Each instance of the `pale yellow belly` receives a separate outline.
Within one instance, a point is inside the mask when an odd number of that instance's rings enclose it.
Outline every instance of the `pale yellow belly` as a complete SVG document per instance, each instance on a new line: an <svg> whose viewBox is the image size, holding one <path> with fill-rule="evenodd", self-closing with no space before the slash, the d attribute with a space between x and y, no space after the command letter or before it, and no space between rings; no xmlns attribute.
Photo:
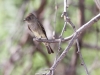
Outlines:
<svg viewBox="0 0 100 75"><path fill-rule="evenodd" d="M40 38L46 38L45 33L44 35L43 31L39 30L34 30L36 31L31 31L33 32L35 37Z"/></svg>

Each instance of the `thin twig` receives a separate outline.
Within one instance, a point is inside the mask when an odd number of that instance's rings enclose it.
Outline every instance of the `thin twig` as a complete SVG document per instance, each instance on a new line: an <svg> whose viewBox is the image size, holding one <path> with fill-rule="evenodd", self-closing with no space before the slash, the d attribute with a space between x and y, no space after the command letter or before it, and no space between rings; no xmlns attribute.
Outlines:
<svg viewBox="0 0 100 75"><path fill-rule="evenodd" d="M61 49L61 42L64 31L66 31L66 28L67 22L65 22L62 30L60 36L59 36L61 40L60 39L59 44L58 51L62 50ZM67 11L67 0L64 0L64 12L63 10L64 13L62 14L66 13ZM67 14L65 14L65 15L66 15Z"/></svg>
<svg viewBox="0 0 100 75"><path fill-rule="evenodd" d="M87 29L100 19L100 14L99 14L94 17L89 21L83 25L78 29L75 31L80 33L77 34L79 35L83 32L87 30L85 29ZM61 39L48 39L48 40L43 38L39 39L34 38L33 41L43 42L52 43L58 43L60 40ZM64 42L67 41L68 41L73 37L74 33L72 35L65 38L60 41Z"/></svg>
<svg viewBox="0 0 100 75"><path fill-rule="evenodd" d="M54 24L54 31L56 26L57 15L57 11L58 7L56 1L56 0L55 1L55 13ZM59 53L59 50L56 55L56 57L54 61L55 62L58 57ZM55 31L53 33L53 37L55 35Z"/></svg>
<svg viewBox="0 0 100 75"><path fill-rule="evenodd" d="M93 18L88 22L81 27L75 32L74 31L73 37L70 41L68 45L61 55L59 57L56 62L57 63L54 63L50 69L51 69L49 73L45 74L47 75L51 75L52 71L53 73L55 69L62 59L64 58L71 47L75 39L76 40L77 39L80 33L84 31L89 27L99 20L100 18L100 14L99 14ZM82 57L80 58L84 59ZM84 62L83 60L81 61ZM81 56L81 55L80 54L80 56Z"/></svg>
<svg viewBox="0 0 100 75"><path fill-rule="evenodd" d="M55 36L55 31L56 25L57 13L58 6L57 5L56 0L55 1L55 11L54 22L54 26L53 37Z"/></svg>
<svg viewBox="0 0 100 75"><path fill-rule="evenodd" d="M61 40L61 42L65 42L70 40L73 36L73 33L72 35L64 38L62 40L60 38L58 39L48 39L48 40L44 38L39 39L37 38L33 38L33 41L42 42L53 43L57 43Z"/></svg>
<svg viewBox="0 0 100 75"><path fill-rule="evenodd" d="M55 69L59 63L66 55L69 50L73 44L75 39L77 38L77 33L76 31L73 37L70 41L68 45L61 55L59 57L56 62L57 63L54 63L50 69L50 72L47 74L45 75L51 75L52 71L53 73Z"/></svg>
<svg viewBox="0 0 100 75"><path fill-rule="evenodd" d="M85 69L87 75L89 75L89 72L86 65L84 61L81 53L79 44L78 39L77 37L76 42L78 50L77 52L79 55L81 62L82 65ZM68 21L71 25L71 26L75 26L73 28L75 33L76 31L75 25L71 22L70 18Z"/></svg>

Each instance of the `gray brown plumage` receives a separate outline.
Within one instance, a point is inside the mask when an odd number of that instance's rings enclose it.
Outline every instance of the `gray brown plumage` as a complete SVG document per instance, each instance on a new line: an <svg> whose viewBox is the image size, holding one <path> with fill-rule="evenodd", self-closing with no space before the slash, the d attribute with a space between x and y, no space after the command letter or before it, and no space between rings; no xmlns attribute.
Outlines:
<svg viewBox="0 0 100 75"><path fill-rule="evenodd" d="M43 26L40 22L35 16L35 15L31 13L23 20L26 21L28 23L28 27L30 31L34 34L36 38L44 38L48 39L46 33L46 32ZM50 46L51 45L47 43L43 43L46 47L48 51L49 54L54 53L54 52Z"/></svg>

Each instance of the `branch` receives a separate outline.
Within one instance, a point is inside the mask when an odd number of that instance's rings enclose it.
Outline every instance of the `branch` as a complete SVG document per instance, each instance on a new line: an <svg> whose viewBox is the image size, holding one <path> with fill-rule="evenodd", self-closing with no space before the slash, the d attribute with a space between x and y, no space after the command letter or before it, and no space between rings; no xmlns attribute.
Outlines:
<svg viewBox="0 0 100 75"><path fill-rule="evenodd" d="M80 32L78 34L78 36L85 31L87 30L85 29L87 29L95 23L100 19L100 14L99 14L94 17L89 21L85 24L81 26L77 31L76 29L76 32ZM75 33L75 31L72 35L67 37L63 39L62 40L60 39L48 39L48 40L43 38L39 39L34 38L33 41L43 42L52 43L57 43L61 40L62 43L63 42L68 41L72 39L72 38Z"/></svg>
<svg viewBox="0 0 100 75"><path fill-rule="evenodd" d="M73 44L74 41L77 37L77 33L76 31L73 37L66 48L58 58L51 68L50 67L50 72L47 74L45 75L51 75L54 71L57 66L60 62L66 55L69 50Z"/></svg>
<svg viewBox="0 0 100 75"><path fill-rule="evenodd" d="M65 42L70 40L71 38L72 40L73 35L72 33L72 35L62 39L62 40L60 38L58 39L48 39L48 40L44 38L38 38L40 39L36 38L33 38L33 41L41 42L54 43L58 43L60 40L62 41L61 42Z"/></svg>
<svg viewBox="0 0 100 75"><path fill-rule="evenodd" d="M76 40L82 32L86 30L87 28L91 26L100 19L100 14L99 14L93 18L88 22L78 29L77 31L73 33L73 37L70 41L67 47L66 48L58 58L51 68L50 67L50 72L47 74L45 75L52 75L50 74L54 73L54 71L57 66L66 55L69 50L73 44L74 40Z"/></svg>

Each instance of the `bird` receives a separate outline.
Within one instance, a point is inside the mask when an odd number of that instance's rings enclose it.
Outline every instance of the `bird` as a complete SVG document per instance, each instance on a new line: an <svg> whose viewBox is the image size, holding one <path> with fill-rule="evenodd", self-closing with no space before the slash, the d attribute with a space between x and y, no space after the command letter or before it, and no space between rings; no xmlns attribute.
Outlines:
<svg viewBox="0 0 100 75"><path fill-rule="evenodd" d="M36 16L32 13L31 13L23 20L26 21L28 25L28 29L33 33L36 38L46 38L48 41L48 37L47 37L45 29L41 23ZM49 43L42 43L46 46L48 53L49 54L54 53L54 52L51 47Z"/></svg>

